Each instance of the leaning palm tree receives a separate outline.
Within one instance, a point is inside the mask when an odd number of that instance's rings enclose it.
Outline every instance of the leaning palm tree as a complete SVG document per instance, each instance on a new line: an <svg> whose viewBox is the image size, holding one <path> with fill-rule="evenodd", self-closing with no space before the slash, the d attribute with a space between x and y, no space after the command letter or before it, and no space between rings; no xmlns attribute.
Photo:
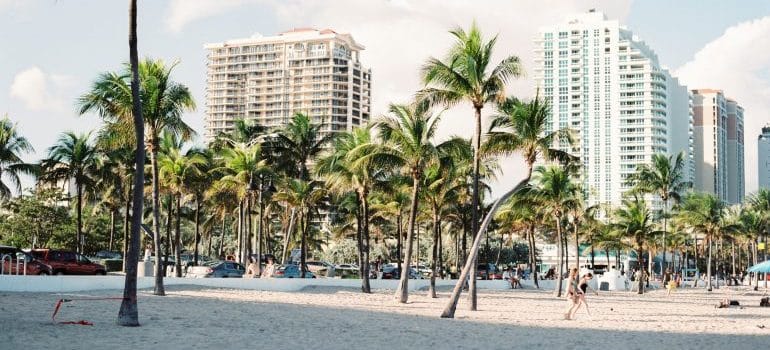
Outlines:
<svg viewBox="0 0 770 350"><path fill-rule="evenodd" d="M156 255L160 253L160 195L158 169L158 157L160 136L163 131L168 131L181 137L182 140L189 140L195 133L182 119L182 112L194 110L195 104L190 91L186 86L171 80L171 74L176 63L168 66L161 60L146 59L138 64L138 80L141 85L139 97L147 140L144 144L150 154L152 178L152 204L154 244ZM129 86L132 73L128 68L135 69L128 65L125 73L102 73L94 83L90 91L78 99L79 113L96 112L101 118L121 132L128 135L135 127L132 122L135 117L134 104L136 98L132 97L132 91ZM166 295L163 283L162 265L159 259L155 259L155 295Z"/></svg>
<svg viewBox="0 0 770 350"><path fill-rule="evenodd" d="M48 157L41 162L43 172L40 181L50 183L60 183L67 184L73 180L76 193L76 213L77 217L76 248L79 253L83 253L82 230L82 214L84 194L97 183L96 177L99 171L100 157L99 153L91 140L91 133L78 135L71 132L66 132L60 136L55 145L48 149Z"/></svg>
<svg viewBox="0 0 770 350"><path fill-rule="evenodd" d="M484 154L497 155L520 154L524 159L527 169L526 176L515 186L496 201L485 218L479 231L474 233L475 237L468 259L458 282L453 290L450 301L440 317L452 318L454 314L464 280L474 273L475 264L469 262L474 262L480 245L481 233L486 231L487 226L494 216L500 205L506 202L508 198L530 182L534 165L538 160L557 161L564 163L573 162L576 158L565 152L555 148L555 144L563 143L570 144L574 142L571 132L567 128L547 133L547 127L550 109L547 103L537 95L532 101L525 103L513 98L509 98L498 107L500 114L493 119L488 137L483 150Z"/></svg>
<svg viewBox="0 0 770 350"><path fill-rule="evenodd" d="M306 271L306 260L308 248L308 237L311 230L311 223L313 214L317 209L328 192L322 187L320 182L316 181L304 181L296 179L290 179L281 187L283 187L275 196L277 200L285 201L290 205L296 209L299 214L300 248L300 277L305 279Z"/></svg>
<svg viewBox="0 0 770 350"><path fill-rule="evenodd" d="M21 186L20 175L32 175L36 174L37 170L35 165L26 163L21 159L22 153L27 153L34 152L33 147L25 137L19 135L15 125L5 116L0 122L0 199L9 198L11 195L11 187L2 181L4 177L9 181L11 186L18 192L21 192Z"/></svg>
<svg viewBox="0 0 770 350"><path fill-rule="evenodd" d="M708 291L712 291L711 275L712 277L712 243L724 234L732 232L737 229L737 225L725 223L726 208L725 203L712 194L695 192L684 197L677 215L677 219L680 223L690 227L693 231L704 235L708 251L707 270L707 287Z"/></svg>
<svg viewBox="0 0 770 350"><path fill-rule="evenodd" d="M663 258L661 268L662 272L666 267L666 239L669 204L669 199L679 200L682 193L691 186L690 182L685 180L685 168L684 152L679 153L668 157L664 154L653 154L651 164L643 164L638 166L636 172L629 177L628 181L634 185L636 190L646 193L653 193L658 195L663 202L662 214L663 220Z"/></svg>
<svg viewBox="0 0 770 350"><path fill-rule="evenodd" d="M644 247L652 237L660 233L655 230L652 221L652 216L648 207L644 199L635 195L631 198L627 198L623 200L623 206L615 211L613 221L611 225L612 230L618 235L626 238L630 240L636 249L636 253L639 260L641 262ZM638 294L643 294L644 290L644 278L637 278ZM642 268L640 263L639 269Z"/></svg>
<svg viewBox="0 0 770 350"><path fill-rule="evenodd" d="M129 43L131 80L130 89L133 103L131 109L132 121L135 137L135 157L133 195L135 199L142 198L142 188L144 181L144 167L145 153L142 147L144 143L144 128L142 106L140 99L140 83L138 71L137 28L136 22L137 13L136 0L131 0L129 12ZM136 289L138 262L141 215L133 215L131 225L131 242L128 248L128 253L125 257L127 266L123 297L117 320L118 324L125 326L139 326L138 317L138 308L136 294ZM142 213L143 200L133 200L132 213Z"/></svg>
<svg viewBox="0 0 770 350"><path fill-rule="evenodd" d="M433 106L440 105L449 107L465 101L470 102L474 110L475 130L473 140L474 159L473 170L471 218L471 231L478 236L480 206L479 177L481 138L481 112L485 105L503 101L505 94L505 86L509 79L520 76L522 70L518 56L507 56L494 67L491 60L497 36L485 41L481 32L474 21L468 32L459 27L450 32L456 40L444 61L431 57L422 67L423 81L426 87L418 92L417 99ZM476 310L475 278L470 280L471 310ZM474 262L472 269L476 270Z"/></svg>
<svg viewBox="0 0 770 350"><path fill-rule="evenodd" d="M406 303L408 299L408 279L413 247L412 243L417 217L420 195L420 186L426 164L434 160L436 156L436 148L431 141L435 135L440 117L431 115L426 109L413 106L391 104L389 108L391 116L383 118L375 124L385 144L373 143L359 146L355 151L357 159L352 166L359 166L355 163L372 162L386 166L400 166L411 179L412 183L411 204L409 214L405 251L399 286L396 291L395 297L399 303Z"/></svg>

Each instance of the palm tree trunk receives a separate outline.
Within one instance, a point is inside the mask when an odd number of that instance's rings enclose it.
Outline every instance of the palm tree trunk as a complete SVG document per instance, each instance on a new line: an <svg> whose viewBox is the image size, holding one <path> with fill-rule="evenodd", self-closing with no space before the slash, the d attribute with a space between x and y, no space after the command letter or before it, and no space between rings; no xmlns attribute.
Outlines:
<svg viewBox="0 0 770 350"><path fill-rule="evenodd" d="M253 234L252 205L251 194L248 194L246 198L246 208L245 215L246 233L244 239L245 254L243 257L243 262L247 263L254 251L255 238ZM259 260L257 264L259 267Z"/></svg>
<svg viewBox="0 0 770 350"><path fill-rule="evenodd" d="M222 224L220 238L217 257L222 258L224 257L223 250L226 231L226 222L227 216L223 213L222 220Z"/></svg>
<svg viewBox="0 0 770 350"><path fill-rule="evenodd" d="M115 233L116 229L116 224L115 220L116 214L116 210L111 208L110 213L110 236L108 246L108 250L111 251L113 250L114 238Z"/></svg>
<svg viewBox="0 0 770 350"><path fill-rule="evenodd" d="M554 216L556 228L558 245L557 252L557 258L558 262L557 271L557 279L556 286L553 293L555 297L561 297L563 277L564 270L563 269L564 265L562 261L565 254L564 249L562 245L563 239L561 229L561 217Z"/></svg>
<svg viewBox="0 0 770 350"><path fill-rule="evenodd" d="M139 93L138 60L136 29L136 0L131 0L129 12L129 34L130 64L132 75L132 81L131 86L133 110L132 110L136 142L133 198L137 199L142 198L142 194L144 179L144 162L145 158L144 147L144 126ZM128 254L124 255L124 268L126 272L122 302L118 313L117 324L124 326L139 326L138 317L137 292L136 288L137 280L139 245L141 217L143 200L134 200L131 227L130 243L128 247ZM125 241L129 237L124 237Z"/></svg>
<svg viewBox="0 0 770 350"><path fill-rule="evenodd" d="M76 249L78 253L83 253L83 248L82 225L82 188L80 183L76 183L77 200L76 207L77 215L77 227L76 238L77 240L76 245Z"/></svg>
<svg viewBox="0 0 770 350"><path fill-rule="evenodd" d="M258 224L257 233L256 250L258 271L261 277L262 272L261 267L262 251L261 246L263 235L263 193L262 189L263 185L263 179L260 178L260 181L258 197L258 210L259 208L258 217Z"/></svg>
<svg viewBox="0 0 770 350"><path fill-rule="evenodd" d="M579 232L578 228L580 224L576 221L574 225L574 231L575 243L576 251L575 260L576 262L575 267L579 268L580 270L579 254L580 256L579 247Z"/></svg>
<svg viewBox="0 0 770 350"><path fill-rule="evenodd" d="M308 223L307 212L301 208L300 211L301 241L300 252L300 277L305 279L306 273L306 234Z"/></svg>
<svg viewBox="0 0 770 350"><path fill-rule="evenodd" d="M295 218L295 208L290 208L290 214L288 226L284 235L284 240L281 263L287 264L289 239L294 230Z"/></svg>
<svg viewBox="0 0 770 350"><path fill-rule="evenodd" d="M666 268L666 249L667 227L667 221L668 201L668 197L664 198L663 221L663 227L662 246L663 256L661 266L661 275L663 275ZM672 255L672 261L673 259L673 253Z"/></svg>
<svg viewBox="0 0 770 350"><path fill-rule="evenodd" d="M473 171L473 184L471 219L471 232L478 233L480 210L479 177L480 161L481 116L481 110L484 105L474 106L475 114L475 129L473 141L474 156ZM470 272L471 277L469 281L469 296L470 306L469 308L472 312L477 310L476 270L476 259L474 259ZM477 253L471 252L472 255L478 256Z"/></svg>
<svg viewBox="0 0 770 350"><path fill-rule="evenodd" d="M708 250L707 267L707 289L708 291L712 291L712 281L711 283L712 269L711 265L712 263L712 245L711 238L707 237Z"/></svg>
<svg viewBox="0 0 770 350"><path fill-rule="evenodd" d="M403 246L402 241L403 236L402 227L402 220L401 209L399 206L399 213L397 216L397 256L398 254L397 261L397 268L400 272L402 268L402 258L403 260L402 250Z"/></svg>
<svg viewBox="0 0 770 350"><path fill-rule="evenodd" d="M369 278L369 255L370 251L369 244L370 246L369 221L369 209L368 205L367 192L363 191L360 195L360 199L362 206L362 216L363 228L362 232L363 246L363 263L362 290L365 293L371 293L371 290Z"/></svg>
<svg viewBox="0 0 770 350"><path fill-rule="evenodd" d="M502 203L506 202L511 196L522 188L530 181L532 165L528 163L528 176L520 182L511 190L506 193L494 202L492 207L485 217L474 239L470 252L470 256L465 263L458 281L453 290L448 303L440 316L443 318L453 318L463 285L469 277L479 248L482 235L481 232L485 231ZM475 279L475 275L470 276Z"/></svg>
<svg viewBox="0 0 770 350"><path fill-rule="evenodd" d="M362 281L362 292L366 293L363 284L363 280L367 273L365 268L364 257L363 236L362 209L358 208L357 207L355 216L356 220L356 241L358 250L357 254L358 258L359 272L359 276Z"/></svg>
<svg viewBox="0 0 770 350"><path fill-rule="evenodd" d="M443 238L442 240L443 234L442 229L441 222L439 222L438 229L438 262L439 278L443 279L445 271L444 272L443 249Z"/></svg>
<svg viewBox="0 0 770 350"><path fill-rule="evenodd" d="M154 235L155 265L155 282L153 294L159 296L165 296L165 290L163 282L164 272L164 267L160 258L161 251L160 238L160 219L159 214L160 208L159 179L159 175L157 159L157 151L159 146L157 138L158 133L157 130L153 130L151 145L150 155L151 159L152 183L153 221ZM141 193L137 195L135 190L134 198L142 198ZM143 186L142 183L134 186ZM140 212L133 211L135 214Z"/></svg>
<svg viewBox="0 0 770 350"><path fill-rule="evenodd" d="M176 263L175 266L175 277L182 277L182 269L183 269L181 257L181 248L182 244L181 235L180 225L181 221L181 194L177 194L176 203L176 219L174 252L175 252Z"/></svg>
<svg viewBox="0 0 770 350"><path fill-rule="evenodd" d="M168 204L167 208L166 233L166 243L164 248L163 261L163 266L162 268L164 276L165 276L168 263L168 259L170 254L170 251L173 247L174 240L172 240L171 232L172 230L173 202L173 198L168 195L166 199Z"/></svg>
<svg viewBox="0 0 770 350"><path fill-rule="evenodd" d="M200 225L200 199L196 194L195 201L195 207L196 205L195 214L195 238L194 243L195 241L194 247L193 264L197 266L198 264L199 247L200 241L200 233L199 229Z"/></svg>
<svg viewBox="0 0 770 350"><path fill-rule="evenodd" d="M431 271L430 283L428 295L432 298L437 298L436 292L435 285L437 269L438 251L439 231L439 218L438 209L434 204L433 217L433 243L432 248Z"/></svg>
<svg viewBox="0 0 770 350"><path fill-rule="evenodd" d="M242 257L243 255L242 250L243 252L243 225L244 227L243 218L243 200L239 201L238 209L237 232L237 254L239 262L243 263Z"/></svg>
<svg viewBox="0 0 770 350"><path fill-rule="evenodd" d="M609 248L605 248L605 252L607 261L607 269L609 272L610 266L610 265ZM619 266L616 265L616 267L619 271L620 270Z"/></svg>
<svg viewBox="0 0 770 350"><path fill-rule="evenodd" d="M530 263L530 270L532 277L533 275L533 280L535 287L539 289L538 275L537 266L537 253L534 236L535 232L535 224L531 222L529 229L528 237L529 241L529 244L531 252L530 254L531 258Z"/></svg>
<svg viewBox="0 0 770 350"><path fill-rule="evenodd" d="M395 298L401 303L406 303L408 300L408 291L409 269L410 269L414 234L419 196L419 188L420 176L416 169L414 169L412 179L413 181L410 210L407 233L404 261L404 265L401 270L400 282L395 294Z"/></svg>
<svg viewBox="0 0 770 350"><path fill-rule="evenodd" d="M130 233L129 235L130 225L130 207L132 202L131 199L131 184L129 183L127 188L125 201L126 205L125 209L124 224L123 231L124 229L123 240L123 262L122 271L127 273L126 267L129 242Z"/></svg>
<svg viewBox="0 0 770 350"><path fill-rule="evenodd" d="M637 285L638 289L637 293L639 294L643 294L644 292L644 276L642 263L643 249L641 244L640 243L637 247L637 256L639 264L639 270L642 271L642 272L637 275L642 276L637 278Z"/></svg>

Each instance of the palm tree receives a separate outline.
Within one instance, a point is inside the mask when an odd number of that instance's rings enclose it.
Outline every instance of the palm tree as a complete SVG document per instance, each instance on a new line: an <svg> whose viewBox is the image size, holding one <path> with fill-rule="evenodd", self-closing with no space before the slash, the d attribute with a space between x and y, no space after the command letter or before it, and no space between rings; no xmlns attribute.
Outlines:
<svg viewBox="0 0 770 350"><path fill-rule="evenodd" d="M612 230L620 236L631 240L636 250L637 257L640 263L638 268L642 269L641 262L644 247L652 237L659 233L653 229L652 216L644 199L635 195L631 198L627 198L623 200L623 206L615 211L615 216L611 225ZM644 288L644 278L637 278L638 294L643 294Z"/></svg>
<svg viewBox="0 0 770 350"><path fill-rule="evenodd" d="M669 207L669 199L679 200L682 193L692 185L685 180L684 165L685 167L684 152L679 153L668 157L664 154L653 154L651 164L643 164L638 166L636 172L629 177L629 182L635 185L636 190L646 193L656 193L665 204L662 210L663 224L663 258L661 268L661 273L666 267L666 245L667 219Z"/></svg>
<svg viewBox="0 0 770 350"><path fill-rule="evenodd" d="M359 147L365 147L372 143L371 126L366 126L355 129L351 132L340 134L334 141L334 152L326 157L320 159L316 166L316 170L319 175L325 176L327 185L341 194L351 190L355 191L360 215L356 215L358 223L359 258L362 262L359 267L362 281L362 291L370 294L369 277L369 241L370 237L369 226L371 216L370 211L370 194L377 181L382 179L385 170L364 154L355 150ZM366 159L358 159L362 157Z"/></svg>
<svg viewBox="0 0 770 350"><path fill-rule="evenodd" d="M21 158L23 153L34 152L34 149L26 138L18 134L16 129L16 125L11 123L6 115L0 122L0 199L9 198L11 195L11 187L2 181L4 177L10 181L10 185L18 192L21 192L21 184L19 176L24 174L29 175L33 175L37 173L36 165L25 163Z"/></svg>
<svg viewBox="0 0 770 350"><path fill-rule="evenodd" d="M547 103L541 100L537 94L534 99L527 103L511 98L503 102L498 108L500 114L493 119L488 137L483 150L484 154L495 155L508 155L517 153L523 156L527 169L526 176L512 189L499 198L492 207L483 222L479 232L484 232L500 205L506 202L508 198L529 183L535 162L542 159L566 163L573 162L576 158L563 151L553 148L555 144L563 142L570 144L574 142L570 130L563 129L552 132L547 132L548 118L550 114L550 109ZM441 317L452 318L454 314L464 280L474 273L475 264L466 262L458 282L453 290L449 303L442 313ZM470 253L468 260L474 262L480 245L481 234L477 232ZM473 277L470 286L475 286Z"/></svg>
<svg viewBox="0 0 770 350"><path fill-rule="evenodd" d="M285 170L289 176L295 177L304 181L310 180L309 164L316 156L320 154L326 144L330 142L332 138L331 134L322 135L320 131L320 124L314 124L307 115L300 113L296 113L285 127L279 131L276 137L267 141L269 146L274 154L273 162L276 168Z"/></svg>
<svg viewBox="0 0 770 350"><path fill-rule="evenodd" d="M723 234L730 233L736 230L737 226L733 224L726 224L724 221L726 207L724 203L712 194L695 192L689 194L683 198L677 217L678 220L683 224L690 227L693 231L704 235L705 241L708 250L707 273L707 285L708 291L712 291L712 285L711 281L712 271L711 267L712 261L712 244L714 240L720 238Z"/></svg>
<svg viewBox="0 0 770 350"><path fill-rule="evenodd" d="M129 12L129 40L131 83L132 109L131 107L132 123L134 128L136 144L135 149L135 157L133 195L134 200L132 209L132 213L142 213L143 201L137 199L142 197L142 188L144 181L144 170L143 166L145 158L144 150L141 146L144 142L144 129L142 107L139 88L140 83L138 71L138 57L136 27L137 29L136 19L137 15L136 0L131 0ZM118 324L125 326L139 326L138 317L138 308L136 294L136 289L141 215L133 215L131 225L131 235L128 253L125 257L127 265L123 297L117 320Z"/></svg>
<svg viewBox="0 0 770 350"><path fill-rule="evenodd" d="M356 148L356 162L352 165L357 167L361 163L372 161L383 166L400 166L410 176L412 181L411 202L408 223L404 263L402 267L399 286L394 297L401 303L406 303L408 299L408 279L413 247L412 243L417 217L417 212L419 201L420 186L426 164L435 159L436 148L431 141L435 135L440 117L431 115L426 109L413 106L391 104L389 108L391 116L383 118L375 124L385 144L376 144L362 145Z"/></svg>
<svg viewBox="0 0 770 350"><path fill-rule="evenodd" d="M295 179L289 179L281 190L275 194L276 199L285 201L299 212L300 246L301 251L300 258L300 277L304 279L306 271L306 261L308 242L308 237L310 230L310 223L314 212L327 193L325 189L321 188L321 183L317 181L306 181Z"/></svg>
<svg viewBox="0 0 770 350"><path fill-rule="evenodd" d="M176 63L168 66L161 60L146 59L138 64L137 70L138 80L141 85L139 98L147 139L145 145L150 154L152 177L152 207L155 252L159 257L160 247L160 218L158 162L159 143L161 131L167 131L180 136L183 141L191 138L194 132L182 119L182 112L194 110L195 106L191 93L187 87L171 80L171 74ZM132 72L119 73L102 73L89 91L78 99L79 113L96 112L103 119L125 133L131 132L133 118L136 118L133 93L129 85L129 80L134 78ZM155 295L165 295L161 261L155 258Z"/></svg>
<svg viewBox="0 0 770 350"><path fill-rule="evenodd" d="M473 141L474 158L473 169L471 220L471 231L478 236L480 204L479 185L479 177L481 138L481 111L487 103L501 102L505 96L505 86L509 79L518 77L522 70L518 56L507 56L495 67L491 69L491 57L497 40L496 36L486 42L474 21L468 32L459 27L450 32L456 40L444 62L431 56L422 68L423 81L426 87L417 93L418 100L433 106L438 105L449 107L464 101L470 102L474 109L475 129ZM476 310L475 279L470 279L471 310ZM475 262L471 271L475 276Z"/></svg>
<svg viewBox="0 0 770 350"><path fill-rule="evenodd" d="M181 234L180 230L181 212L181 204L183 196L188 192L188 185L195 176L202 174L200 167L206 163L205 158L194 150L185 154L178 148L173 148L168 150L160 157L159 164L159 173L160 179L164 182L164 186L170 190L172 199L176 204L175 212L176 216L176 227L174 241L174 254L177 259L177 265L175 269L176 277L182 277L181 254Z"/></svg>
<svg viewBox="0 0 770 350"><path fill-rule="evenodd" d="M765 247L763 260L767 260L768 242L768 232L770 232L770 189L762 188L749 198L748 202L751 208L759 214L764 227L761 233L764 239Z"/></svg>
<svg viewBox="0 0 770 350"><path fill-rule="evenodd" d="M556 231L557 241L557 253L559 261L557 269L557 285L554 291L554 295L558 297L561 296L563 270L564 266L561 262L563 254L562 244L564 237L562 231L563 220L572 206L573 208L579 196L579 189L570 179L570 173L557 166L550 166L536 168L537 178L537 185L530 190L530 194L538 200L543 206L544 214L553 218Z"/></svg>
<svg viewBox="0 0 770 350"><path fill-rule="evenodd" d="M42 161L41 166L44 172L41 181L51 183L61 182L65 183L74 182L76 193L76 211L77 215L76 248L79 253L83 253L82 228L82 215L84 191L91 189L97 182L96 176L98 172L100 161L99 153L91 141L90 133L78 135L71 132L65 132L48 151L48 157Z"/></svg>

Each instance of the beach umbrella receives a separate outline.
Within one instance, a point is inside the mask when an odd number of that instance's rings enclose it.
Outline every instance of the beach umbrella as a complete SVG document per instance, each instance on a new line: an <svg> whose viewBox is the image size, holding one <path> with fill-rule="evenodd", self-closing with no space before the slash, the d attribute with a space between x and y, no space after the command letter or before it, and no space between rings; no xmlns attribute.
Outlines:
<svg viewBox="0 0 770 350"><path fill-rule="evenodd" d="M770 273L770 260L768 260L753 266L748 270L749 272L762 273Z"/></svg>

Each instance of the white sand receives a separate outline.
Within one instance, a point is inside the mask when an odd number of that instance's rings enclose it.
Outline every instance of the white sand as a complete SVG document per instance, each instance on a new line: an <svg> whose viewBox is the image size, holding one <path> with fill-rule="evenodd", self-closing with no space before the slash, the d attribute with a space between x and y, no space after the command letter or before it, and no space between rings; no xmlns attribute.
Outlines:
<svg viewBox="0 0 770 350"><path fill-rule="evenodd" d="M448 298L448 290L441 291L439 299L428 299L423 292L413 293L407 305L394 303L391 291L379 291L366 295L351 289L317 287L291 293L175 286L168 288L166 297L154 297L149 290L141 290L139 302L141 327L121 327L114 324L120 301L77 301L65 303L56 321L89 320L94 326L53 324L50 319L56 300L63 298L120 296L122 291L103 291L68 294L0 292L0 349L263 349L425 349L596 348L603 349L770 349L770 308L758 308L761 293L746 290L729 291L725 288L708 293L703 290L679 290L667 298L664 291L653 291L642 296L626 292L603 292L598 296L588 295L593 318L581 310L576 321L561 320L566 304L565 299L555 299L548 291L516 290L479 293L479 312L469 312L464 293L454 320L438 318ZM738 300L745 308L717 309L713 306L725 296Z"/></svg>

